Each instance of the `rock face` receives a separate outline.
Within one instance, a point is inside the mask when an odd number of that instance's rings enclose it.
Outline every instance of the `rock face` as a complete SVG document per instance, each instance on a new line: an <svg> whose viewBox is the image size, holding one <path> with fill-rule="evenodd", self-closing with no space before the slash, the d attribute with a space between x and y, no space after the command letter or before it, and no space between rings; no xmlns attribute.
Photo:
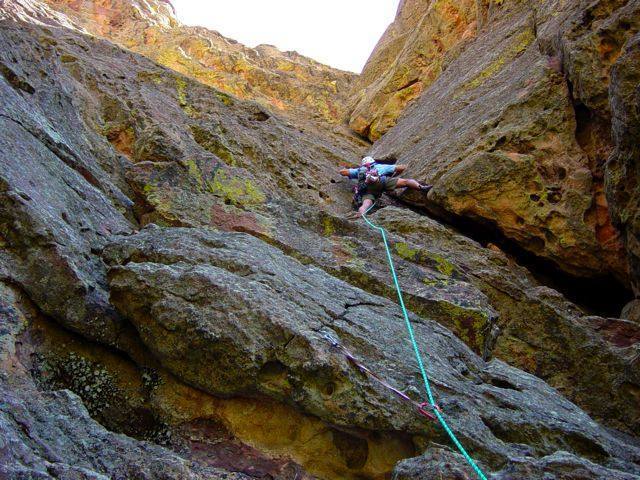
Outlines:
<svg viewBox="0 0 640 480"><path fill-rule="evenodd" d="M463 278L483 293L496 313L495 336L486 336L485 355L493 355L542 378L596 416L612 418L610 405L617 405L616 426L625 429L629 426L636 434L640 428L637 398L634 393L640 382L637 353L640 331L634 322L617 319L608 319L586 315L552 289L540 285L525 269L520 267L500 251L493 251L452 232L436 222L425 217L388 207L376 214L376 220L390 232L401 237L396 240L409 264L428 268L433 258L447 259L453 267L451 276L447 278L424 279L422 283L440 289L450 289L455 278ZM456 328L455 324L446 324L469 344L469 336L488 327L483 325L477 330ZM409 280L403 278L403 285L411 285ZM423 244L424 238L429 238L428 245ZM605 365L616 366L612 368L601 368Z"/></svg>
<svg viewBox="0 0 640 480"><path fill-rule="evenodd" d="M640 206L638 202L638 184L640 160L640 153L638 149L638 118L640 95L638 88L640 52L640 38L637 34L625 46L612 69L610 91L611 95L612 125L613 136L616 147L606 168L607 195L612 207L614 221L622 231L629 256L635 294L640 296L640 250L639 246L640 224Z"/></svg>
<svg viewBox="0 0 640 480"><path fill-rule="evenodd" d="M372 53L361 74L352 87L349 125L355 131L373 141L377 140L393 126L406 106L420 95L440 74L446 65L448 55L476 33L476 2L469 0L457 1L401 0L395 20L387 29Z"/></svg>
<svg viewBox="0 0 640 480"><path fill-rule="evenodd" d="M78 29L114 39L136 25L178 35L167 3L127 2L57 2L56 9L37 1L15 0L2 3L0 30L0 327L0 414L2 475L11 478L186 478L367 479L432 477L465 478L472 474L462 459L449 449L445 433L363 374L327 343L326 334L340 339L361 361L419 402L424 400L379 237L363 223L343 219L350 195L335 169L363 154L363 143L332 128L312 128L295 114L283 117L260 104L229 95ZM439 405L461 440L492 478L640 478L638 349L640 332L637 322L591 316L542 283L497 247L487 248L432 219L386 200L370 218L388 230L397 270ZM565 175L576 189L582 188L580 172L591 172L577 146L562 148L552 141L547 148L537 144L526 156L551 151L576 167ZM529 77L547 86L550 125L569 107L557 73ZM399 138L402 121L373 148L386 148ZM525 70L538 53L515 53ZM517 29L524 24L521 10L507 10ZM618 158L625 158L624 133L620 133ZM522 120L535 123L533 105ZM507 22L495 31L498 37L510 31ZM630 98L620 86L621 102Z"/></svg>
<svg viewBox="0 0 640 480"><path fill-rule="evenodd" d="M253 49L205 28L184 26L177 20L170 2L163 0L140 1L120 0L93 1L47 0L48 4L54 9L63 13L76 25L90 33L107 39L126 48L139 53L201 82L241 98L255 100L272 109L325 122L338 123L344 118L348 91L356 75L331 68L294 52L282 52L270 45L260 45Z"/></svg>
<svg viewBox="0 0 640 480"><path fill-rule="evenodd" d="M109 432L90 417L80 398L69 390L41 391L36 386L15 353L20 331L26 327L27 319L21 307L20 293L3 283L0 287L0 317L2 328L0 336L0 431L2 438L0 453L0 476L7 479L35 478L40 479L119 479L131 478L150 479L247 479L251 477L205 466L186 460L170 450L147 442L140 442L124 435Z"/></svg>
<svg viewBox="0 0 640 480"><path fill-rule="evenodd" d="M354 370L342 355L331 354L323 333L339 338L360 357L375 362L376 368L405 390L418 393L420 386L413 367L405 361L410 352L395 305L335 279L315 267L306 266L247 234L210 232L197 229L166 229L148 228L107 247L104 258L112 265L109 276L113 301L125 317L131 319L145 343L160 362L187 383L217 395L265 395L290 403L339 427L405 432L436 439L443 435L401 403L388 399L388 391L373 389L369 380ZM575 448L590 456L616 458L619 441L599 429L591 420L536 378L518 371L496 360L485 364L437 323L414 318L418 343L429 347L424 356L430 375L441 390L438 401L465 442L490 464L525 455ZM547 432L547 446L523 450L522 441L532 424ZM615 463L638 458L631 448Z"/></svg>
<svg viewBox="0 0 640 480"><path fill-rule="evenodd" d="M599 276L607 272L628 284L627 264L618 234L611 224L604 192L604 165L612 148L609 134L611 111L607 90L611 68L624 45L638 28L638 6L636 2L597 2L587 7L578 2L567 4L550 0L545 2L501 2L493 6L485 29L458 49L449 50L450 60L443 71L418 100L405 110L397 125L375 144L372 151L374 156L395 158L409 165L408 174L436 184L430 200L448 214L467 217L496 229L528 251L553 262L565 271L581 276ZM428 44L432 36L421 40Z"/></svg>
<svg viewBox="0 0 640 480"><path fill-rule="evenodd" d="M532 480L544 480L552 478L558 480L575 480L589 478L605 478L615 480L632 480L636 476L604 469L596 464L584 461L566 452L559 452L542 458L533 463L513 462L507 467L491 476L492 479L501 480L510 480L516 478L526 478ZM459 468L462 459L461 455L452 453L440 448L429 449L423 456L401 462L396 469L392 478L396 480L416 480L437 474L439 478L450 480L463 480L468 478L465 471Z"/></svg>

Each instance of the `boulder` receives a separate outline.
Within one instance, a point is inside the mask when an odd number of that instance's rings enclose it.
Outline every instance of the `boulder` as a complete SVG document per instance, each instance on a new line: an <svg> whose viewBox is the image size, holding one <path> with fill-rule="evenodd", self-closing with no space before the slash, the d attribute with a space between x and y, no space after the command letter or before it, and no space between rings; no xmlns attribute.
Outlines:
<svg viewBox="0 0 640 480"><path fill-rule="evenodd" d="M332 424L343 427L410 432L426 440L445 441L447 435L349 364L343 355L333 349L325 336L337 338L365 364L417 400L424 397L402 321L397 306L384 298L370 295L317 269L285 256L282 252L247 234L218 232L196 228L147 228L135 235L120 238L105 249L113 304L137 327L141 339L166 368L187 383L219 396L266 396L287 402ZM486 364L446 329L434 322L411 315L412 321L439 404L452 426L472 452L491 466L519 457L548 455L560 450L571 451L613 468L638 473L639 451L592 421L589 417L540 380L494 359Z"/></svg>

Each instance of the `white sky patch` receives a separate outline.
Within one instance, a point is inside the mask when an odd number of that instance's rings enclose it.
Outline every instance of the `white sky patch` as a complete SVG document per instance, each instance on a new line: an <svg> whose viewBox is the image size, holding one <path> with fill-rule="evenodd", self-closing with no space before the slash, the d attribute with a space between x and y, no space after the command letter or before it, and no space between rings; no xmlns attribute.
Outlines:
<svg viewBox="0 0 640 480"><path fill-rule="evenodd" d="M321 62L341 69L359 73L386 28L394 19L399 0L330 0L316 1L294 0L172 0L180 20L185 24L204 26L251 47L261 44L271 44L284 51L292 50Z"/></svg>

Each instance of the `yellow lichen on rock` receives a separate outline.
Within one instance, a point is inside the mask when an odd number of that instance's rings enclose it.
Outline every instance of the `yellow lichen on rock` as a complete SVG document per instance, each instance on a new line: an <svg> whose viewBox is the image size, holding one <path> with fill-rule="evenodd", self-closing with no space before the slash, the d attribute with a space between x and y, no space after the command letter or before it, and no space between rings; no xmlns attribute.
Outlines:
<svg viewBox="0 0 640 480"><path fill-rule="evenodd" d="M154 362L141 345L131 345L139 362L152 362L149 367L141 368L128 359L104 347L87 343L84 339L63 329L42 317L36 316L27 326L28 339L21 353L36 359L33 369L44 386L71 389L81 396L85 405L93 415L110 428L140 438L157 441L180 441L184 447L189 448L189 437L197 438L201 430L208 435L207 429L213 429L221 436L211 439L211 444L193 448L212 448L207 457L213 459L222 454L214 447L224 441L231 447L239 442L254 449L264 458L277 463L294 462L320 478L385 479L398 461L416 453L411 438L397 434L374 434L367 432L340 432L318 419L301 413L289 406L269 399L217 398L186 385ZM354 445L358 446L360 455L354 455ZM217 462L229 461L221 455Z"/></svg>
<svg viewBox="0 0 640 480"><path fill-rule="evenodd" d="M207 190L214 195L221 196L224 202L232 205L241 206L255 206L264 203L266 198L263 192L248 179L242 179L235 177L230 177L223 171L218 171L213 179L206 182Z"/></svg>

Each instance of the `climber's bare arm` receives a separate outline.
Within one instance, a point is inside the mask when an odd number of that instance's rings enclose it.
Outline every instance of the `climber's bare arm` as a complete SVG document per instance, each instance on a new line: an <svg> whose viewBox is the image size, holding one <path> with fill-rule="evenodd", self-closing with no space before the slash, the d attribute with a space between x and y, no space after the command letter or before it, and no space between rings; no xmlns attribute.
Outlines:
<svg viewBox="0 0 640 480"><path fill-rule="evenodd" d="M406 170L407 166L402 164L395 166L395 172L393 173L399 174L403 173Z"/></svg>
<svg viewBox="0 0 640 480"><path fill-rule="evenodd" d="M342 169L339 171L340 175L345 176L349 176L349 169Z"/></svg>

